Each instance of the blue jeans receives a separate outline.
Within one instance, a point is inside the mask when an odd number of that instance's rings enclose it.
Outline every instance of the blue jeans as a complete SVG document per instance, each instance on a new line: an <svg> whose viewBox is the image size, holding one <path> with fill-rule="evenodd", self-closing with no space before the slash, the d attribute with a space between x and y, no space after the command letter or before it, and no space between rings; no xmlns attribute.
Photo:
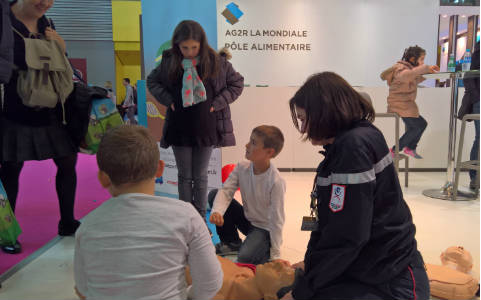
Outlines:
<svg viewBox="0 0 481 300"><path fill-rule="evenodd" d="M475 139L472 146L470 154L470 160L477 160L479 159L479 155L480 133L480 121L478 120L474 120L475 130ZM480 103L479 101L475 103L474 103L472 107L472 113L475 114L479 114L480 112ZM470 170L469 173L471 181L475 180L476 178L476 171L474 170Z"/></svg>
<svg viewBox="0 0 481 300"><path fill-rule="evenodd" d="M406 147L411 148L409 149L415 150L421 137L427 126L427 121L420 115L418 118L402 117L402 119L405 125L405 131L404 135L400 138L399 143L399 151L402 151Z"/></svg>
<svg viewBox="0 0 481 300"><path fill-rule="evenodd" d="M191 203L205 220L207 199L208 177L208 166L213 147L196 147L172 146L178 171L178 185L179 199Z"/></svg>
<svg viewBox="0 0 481 300"><path fill-rule="evenodd" d="M270 257L270 234L267 230L253 226L249 220L245 217L243 207L241 204L234 199L233 198L231 203L224 214L224 223L222 227L217 226L216 230L221 242L228 244L232 243L237 244L243 243L242 244L239 250L237 262L241 263L260 264L266 263ZM211 207L212 207L217 192L216 188L209 193L208 200ZM242 242L239 236L238 230L240 230L246 237L244 241Z"/></svg>

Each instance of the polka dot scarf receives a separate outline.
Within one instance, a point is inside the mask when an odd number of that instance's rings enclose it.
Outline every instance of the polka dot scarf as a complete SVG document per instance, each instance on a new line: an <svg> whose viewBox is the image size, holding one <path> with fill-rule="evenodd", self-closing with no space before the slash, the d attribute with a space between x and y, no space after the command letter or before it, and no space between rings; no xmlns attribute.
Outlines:
<svg viewBox="0 0 481 300"><path fill-rule="evenodd" d="M202 81L197 72L196 67L198 61L198 57L192 59L182 59L182 66L184 70L183 79L182 95L183 103L183 107L189 107L199 103L207 100L205 88Z"/></svg>

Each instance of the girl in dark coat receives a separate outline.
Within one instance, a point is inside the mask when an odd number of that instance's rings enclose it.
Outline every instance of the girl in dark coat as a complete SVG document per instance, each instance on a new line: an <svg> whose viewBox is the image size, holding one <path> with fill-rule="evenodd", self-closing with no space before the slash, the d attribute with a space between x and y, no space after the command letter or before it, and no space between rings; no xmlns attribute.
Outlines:
<svg viewBox="0 0 481 300"><path fill-rule="evenodd" d="M192 203L205 219L207 197L207 170L213 146L235 146L235 141L230 115L229 104L238 98L243 89L243 77L235 71L224 55L219 55L208 45L205 33L201 25L194 21L187 20L179 23L174 31L172 39L172 48L163 52L161 64L148 75L147 83L150 93L162 104L168 107L161 144L165 148L172 146L178 170L178 183L179 199Z"/></svg>

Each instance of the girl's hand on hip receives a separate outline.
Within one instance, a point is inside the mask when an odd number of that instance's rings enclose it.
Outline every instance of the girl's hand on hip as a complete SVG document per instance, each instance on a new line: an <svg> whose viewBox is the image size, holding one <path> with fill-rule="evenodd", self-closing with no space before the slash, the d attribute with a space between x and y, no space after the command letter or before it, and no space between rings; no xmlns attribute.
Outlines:
<svg viewBox="0 0 481 300"><path fill-rule="evenodd" d="M172 111L175 111L175 107L173 102L170 107L171 107Z"/></svg>

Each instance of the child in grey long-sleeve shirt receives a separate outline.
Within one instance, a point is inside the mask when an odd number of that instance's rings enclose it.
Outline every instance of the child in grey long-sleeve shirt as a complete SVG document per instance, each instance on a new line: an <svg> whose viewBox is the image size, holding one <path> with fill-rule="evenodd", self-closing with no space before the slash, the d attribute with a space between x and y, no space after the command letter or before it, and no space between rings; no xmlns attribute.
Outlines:
<svg viewBox="0 0 481 300"><path fill-rule="evenodd" d="M146 128L134 125L123 125L106 133L101 142L97 156L99 168L99 179L103 187L107 188L113 197L87 216L77 231L74 260L74 271L76 290L79 296L89 299L187 299L187 284L185 278L185 267L189 264L192 277L192 287L189 294L192 299L212 299L222 286L223 273L205 223L192 205L178 200L154 196L155 176L157 169L159 153L157 144Z"/></svg>
<svg viewBox="0 0 481 300"><path fill-rule="evenodd" d="M224 184L223 188L217 191L210 219L211 223L216 224L221 243L216 245L216 252L221 255L238 251L238 262L257 264L264 263L269 260L275 260L280 258L280 247L282 243L282 231L285 219L284 208L285 181L281 177L278 171L270 161L274 157L281 151L284 140L282 133L277 127L264 125L255 128L252 133L249 142L246 146L246 158L251 162L240 162L232 172ZM242 198L242 206L232 197L239 186ZM247 237L242 244L237 231L238 229ZM209 195L212 203L215 191Z"/></svg>

